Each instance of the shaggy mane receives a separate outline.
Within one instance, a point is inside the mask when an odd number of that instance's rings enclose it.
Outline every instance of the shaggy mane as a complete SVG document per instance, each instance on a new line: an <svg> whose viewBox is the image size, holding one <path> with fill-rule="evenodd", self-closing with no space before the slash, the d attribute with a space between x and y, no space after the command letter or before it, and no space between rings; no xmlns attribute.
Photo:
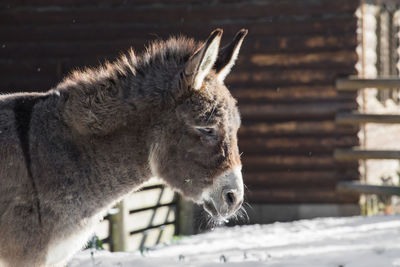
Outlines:
<svg viewBox="0 0 400 267"><path fill-rule="evenodd" d="M202 42L197 42L193 39L182 36L172 37L166 40L156 40L150 43L141 54L136 55L132 47L127 52L123 53L113 62L107 61L103 64L97 67L90 67L82 69L77 69L71 72L56 88L64 88L72 85L94 83L98 82L104 79L110 80L115 80L122 77L130 75L136 76L138 70L152 66L156 66L174 63L178 66L183 65L196 50L201 46Z"/></svg>

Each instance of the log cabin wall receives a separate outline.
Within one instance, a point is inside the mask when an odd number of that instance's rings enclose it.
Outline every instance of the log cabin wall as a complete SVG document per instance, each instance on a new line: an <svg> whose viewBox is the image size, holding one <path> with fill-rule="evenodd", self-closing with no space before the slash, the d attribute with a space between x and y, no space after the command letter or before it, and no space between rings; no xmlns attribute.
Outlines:
<svg viewBox="0 0 400 267"><path fill-rule="evenodd" d="M335 191L336 181L359 179L358 164L340 164L334 161L333 148L358 146L358 128L351 126L339 126L335 124L335 112L357 110L356 94L351 92L339 93L334 89L335 78L356 74L357 19L354 14L359 5L359 0L270 0L170 1L138 0L134 1L118 0L113 1L97 0L80 1L68 0L51 1L47 0L10 0L0 2L0 92L33 91L44 91L55 85L72 69L84 66L95 66L106 59L111 59L131 46L140 51L148 41L159 38L166 38L173 34L183 34L202 39L206 38L211 30L219 27L224 29L223 44L229 41L237 30L248 27L249 32L234 70L225 82L238 99L243 125L239 134L239 145L242 152L244 178L248 187L247 198L253 207L249 210L252 223L320 216L350 215L358 213L358 196L341 194Z"/></svg>

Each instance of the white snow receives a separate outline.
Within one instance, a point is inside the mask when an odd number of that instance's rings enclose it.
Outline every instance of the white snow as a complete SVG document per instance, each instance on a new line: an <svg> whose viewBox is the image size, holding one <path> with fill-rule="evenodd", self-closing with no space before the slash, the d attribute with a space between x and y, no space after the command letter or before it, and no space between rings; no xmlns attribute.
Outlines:
<svg viewBox="0 0 400 267"><path fill-rule="evenodd" d="M68 265L70 267L107 266L132 266L155 267L190 266L197 267L230 266L253 267L264 266L285 267L289 266L348 267L373 267L400 266L400 216L349 217L343 218L321 218L310 220L304 220L288 223L277 223L265 225L256 225L228 228L218 228L209 233L183 238L179 242L155 247L142 255L138 252L128 253L113 253L102 251L94 251L92 256L89 250L78 253Z"/></svg>

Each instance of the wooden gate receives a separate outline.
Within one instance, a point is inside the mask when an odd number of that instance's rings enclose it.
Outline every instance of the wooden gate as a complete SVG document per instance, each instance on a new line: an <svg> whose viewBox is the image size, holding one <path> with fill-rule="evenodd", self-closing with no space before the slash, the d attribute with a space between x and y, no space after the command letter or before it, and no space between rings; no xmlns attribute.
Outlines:
<svg viewBox="0 0 400 267"><path fill-rule="evenodd" d="M103 222L96 228L96 234L101 241L104 248L113 251L123 251L142 250L148 247L170 240L177 230L177 213L178 207L177 202L177 196L171 189L155 180L153 180L141 188L140 191L132 193L126 197L113 208L109 212L105 217Z"/></svg>

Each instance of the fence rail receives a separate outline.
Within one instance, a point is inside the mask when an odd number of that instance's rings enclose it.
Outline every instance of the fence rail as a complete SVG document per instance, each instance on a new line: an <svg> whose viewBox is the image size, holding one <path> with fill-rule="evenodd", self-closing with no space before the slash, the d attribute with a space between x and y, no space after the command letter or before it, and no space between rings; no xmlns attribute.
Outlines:
<svg viewBox="0 0 400 267"><path fill-rule="evenodd" d="M347 79L340 79L336 80L336 89L340 91L354 91L367 88L375 88L380 90L389 89L396 89L400 88L400 78L385 78L369 79L349 78ZM382 160L387 159L400 159L400 150L368 150L355 147L350 149L343 149L339 148L334 150L334 158L338 161L352 161L372 159ZM395 124L400 123L400 114L369 114L361 113L357 111L351 112L337 112L335 121L338 124L357 125L368 123ZM338 191L347 192L368 194L389 195L400 195L400 186L362 184L358 182L347 182L339 182L336 188Z"/></svg>
<svg viewBox="0 0 400 267"><path fill-rule="evenodd" d="M400 186L380 185L374 185L364 184L357 182L339 182L337 186L338 191L354 193L372 194L383 195L400 195Z"/></svg>
<svg viewBox="0 0 400 267"><path fill-rule="evenodd" d="M357 148L353 148L351 149L335 149L334 153L334 157L336 160L345 161L357 160L370 159L400 159L400 151L394 150L366 150Z"/></svg>
<svg viewBox="0 0 400 267"><path fill-rule="evenodd" d="M176 233L178 221L178 206L177 195L164 185L157 183L160 181L154 181L150 184L143 187L138 191L133 193L116 205L106 217L105 215L103 224L108 224L108 229L106 235L102 234L101 241L106 248L112 251L123 251L139 249L156 244L169 239L172 235Z"/></svg>
<svg viewBox="0 0 400 267"><path fill-rule="evenodd" d="M340 112L342 113L337 113L336 118L336 123L341 124L345 124L356 125L366 123L392 124L400 123L400 114L363 114L358 112L354 112L350 113Z"/></svg>
<svg viewBox="0 0 400 267"><path fill-rule="evenodd" d="M336 86L337 90L342 91L351 91L368 88L385 89L387 89L400 88L400 79L398 78L380 78L368 79L352 78L349 78L345 79L337 79L336 82Z"/></svg>

